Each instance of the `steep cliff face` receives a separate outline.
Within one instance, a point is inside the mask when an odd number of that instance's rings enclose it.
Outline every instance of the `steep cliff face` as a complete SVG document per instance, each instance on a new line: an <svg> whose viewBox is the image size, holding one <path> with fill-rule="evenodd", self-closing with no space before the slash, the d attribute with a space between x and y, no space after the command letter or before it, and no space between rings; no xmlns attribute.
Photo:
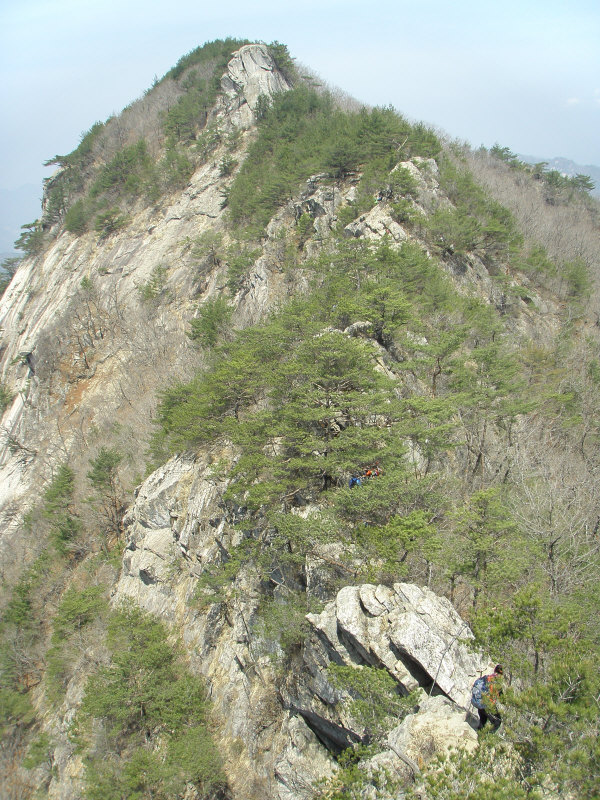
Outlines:
<svg viewBox="0 0 600 800"><path fill-rule="evenodd" d="M223 176L220 162L227 150L221 143L208 162L194 172L186 189L166 198L159 208L133 205L126 227L106 238L90 232L76 238L62 228L43 254L25 259L0 303L2 334L0 375L13 400L3 414L0 493L3 532L0 541L2 552L26 546L19 538L19 516L14 510L30 505L59 462L67 458L80 468L97 449L99 438L114 437L114 421L118 419L120 444L138 465L142 457L157 393L169 380L190 375L200 362L185 330L201 305L221 294L227 279L222 265L194 252L193 244L206 232L226 232L223 225L224 201L232 176ZM337 209L355 200L357 182L350 176L333 187L325 175L316 175L308 181L305 190L273 217L250 272L232 300L234 328L251 325L303 283L302 271L285 275L281 269L281 236L305 213L313 221L306 254L318 251L318 241L337 224ZM290 88L263 45L248 45L236 53L222 79L222 93L208 117L223 133L242 131L236 158L241 162L253 135L253 109L261 95L268 97ZM558 307L529 288L534 307L521 303L521 310L509 320L516 334L526 334L528 338L549 339L556 333ZM346 226L346 236L376 241L386 236L398 244L415 236L393 218L389 205L382 203ZM452 206L440 191L435 160L415 159L395 166L409 171L419 188L411 205L419 213ZM445 265L458 285L499 306L503 302L502 292L479 257L470 253L455 271L451 258Z"/></svg>
<svg viewBox="0 0 600 800"><path fill-rule="evenodd" d="M160 208L132 208L128 227L105 240L93 232L77 238L63 229L43 254L25 260L1 301L2 357L0 368L2 380L14 397L3 418L2 464L0 481L3 516L0 546L4 554L28 546L19 537L15 507L30 505L58 462L68 457L83 465L94 448L93 437L104 436L117 419L123 429L123 444L137 464L142 458L157 390L171 378L189 374L197 360L185 331L200 304L218 294L224 283L223 271L190 254L191 244L206 231L220 230L228 179L221 176L219 163L225 151L223 145L209 162L194 173L186 190L168 198ZM223 91L210 119L226 133L238 129L242 132L241 157L251 132L252 111L259 95L285 90L289 86L275 67L265 47L258 45L243 47L232 60L222 80ZM248 284L235 300L235 325L244 326L258 319L288 291L267 247L263 256L257 261ZM155 279L156 287L143 292Z"/></svg>

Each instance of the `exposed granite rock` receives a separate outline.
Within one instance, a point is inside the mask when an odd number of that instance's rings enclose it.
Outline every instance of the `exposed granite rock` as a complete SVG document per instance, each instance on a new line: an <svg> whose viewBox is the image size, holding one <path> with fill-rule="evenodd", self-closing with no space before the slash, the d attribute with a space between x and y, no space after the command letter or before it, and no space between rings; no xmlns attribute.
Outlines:
<svg viewBox="0 0 600 800"><path fill-rule="evenodd" d="M384 236L390 236L393 241L398 242L405 241L408 237L406 231L396 222L392 218L385 204L377 204L366 214L362 215L356 220L348 224L344 229L347 235L356 238L364 237L368 239L378 239Z"/></svg>
<svg viewBox="0 0 600 800"><path fill-rule="evenodd" d="M392 169L390 175L402 168L407 170L415 181L417 188L415 208L424 213L428 213L436 207L443 207L450 206L449 201L440 194L438 165L433 158L428 159L416 157L409 161L401 162Z"/></svg>
<svg viewBox="0 0 600 800"><path fill-rule="evenodd" d="M223 200L228 179L220 174L219 161L227 152L222 143L209 161L199 166L184 189L164 198L161 209L132 204L126 228L104 239L92 231L76 237L63 229L40 256L25 259L0 302L1 351L0 377L15 397L3 415L0 442L0 556L26 546L15 508L30 505L58 463L69 457L71 465L83 475L95 453L90 430L108 440L116 418L121 426L121 448L127 450L132 463L142 463L157 391L171 379L190 376L199 362L185 329L199 306L222 292L226 279L222 265L203 270L190 257L188 244L208 230L222 230ZM250 127L257 97L290 88L263 45L247 45L234 54L223 80L228 89L215 105L214 120L224 131ZM255 269L250 289L237 294L232 322L236 328L256 322L289 291L280 272L269 259L262 260ZM140 292L158 270L162 270L165 286L153 303L144 301ZM81 285L83 279L92 284L91 300L87 307ZM249 141L243 134L237 156L242 160ZM96 319L93 328L86 323L91 308Z"/></svg>
<svg viewBox="0 0 600 800"><path fill-rule="evenodd" d="M395 728L390 731L383 750L370 759L363 767L367 770L385 770L393 775L398 775L407 781L413 780L426 763L435 757L449 755L452 751L464 750L471 752L477 747L477 733L470 723L463 709L442 696L425 698L420 704L417 712L409 715Z"/></svg>
<svg viewBox="0 0 600 800"><path fill-rule="evenodd" d="M215 710L217 730L235 800L309 800L314 782L336 770L330 754L358 742L363 734L344 709L345 696L327 680L329 664L383 666L404 691L420 690L420 708L389 733L386 750L371 761L409 777L427 758L452 746L471 748L475 741L466 716L471 682L490 665L470 648L471 633L448 601L412 584L347 586L320 613L307 616L312 630L295 665L298 669L282 684L255 624L262 588L259 574L242 568L224 600L198 591L198 580L206 569L225 562L244 535L233 525L245 512L223 500L228 471L216 472L216 463L234 464L236 453L224 446L218 452L174 458L144 481L125 520L126 548L113 603L134 603L163 619L184 646L191 669L205 678ZM67 459L84 476L96 442L109 439L116 419L129 436L123 440L133 463L142 464L157 389L194 372L200 361L185 331L200 304L221 295L228 277L220 264L198 264L188 245L208 230L225 232L223 201L232 178L221 176L218 162L227 152L224 143L195 171L185 189L167 198L161 209L132 206L128 227L105 240L90 232L77 238L63 230L41 256L25 259L0 302L2 341L0 376L15 396L3 417L0 450L0 558L10 553L19 566L30 558L19 517L39 496L56 466ZM253 324L302 282L302 275L283 275L277 249L304 213L311 217L314 236L304 247L312 255L337 223L339 208L356 200L358 175L332 186L328 175L314 175L303 192L273 217L261 251L234 300L234 328ZM210 115L225 130L243 129L236 158L242 161L252 136L253 113L259 96L289 89L264 45L250 45L235 53L222 82L224 93ZM67 689L64 707L47 726L54 742L54 770L47 796L64 799L81 797L82 762L68 742L68 727L81 700L86 672L96 652ZM502 308L507 301L506 290L493 281L487 265L473 253L444 261L456 285ZM326 601L345 576L338 544L324 545L307 559L303 575L309 596ZM348 235L375 241L386 235L399 245L409 237L407 231L393 220L385 199L345 228ZM402 164L418 183L414 207L425 212L452 205L440 193L435 161L415 158ZM522 299L513 323L516 332L552 331L557 308L532 291L529 303L544 312L546 320L536 317ZM158 269L164 271L164 292L154 304L145 304L140 292ZM94 325L87 331L81 283L84 278L93 284ZM370 323L355 321L344 332L368 338ZM415 448L410 452L416 463L422 457Z"/></svg>
<svg viewBox="0 0 600 800"><path fill-rule="evenodd" d="M265 45L251 44L242 47L234 55L228 65L227 72L221 80L221 86L229 103L230 112L234 123L241 127L250 127L254 119L253 114L260 94L268 97L291 88L289 83L277 69L274 62Z"/></svg>
<svg viewBox="0 0 600 800"><path fill-rule="evenodd" d="M342 664L363 663L385 667L408 692L420 686L433 686L435 691L442 692L465 709L470 701L470 689L474 680L490 666L489 662L467 644L474 636L447 599L437 596L428 589L405 583L397 583L393 588L368 585L346 587L339 592L335 601L328 604L320 615L310 614L308 618L318 636L312 636L311 641L314 651L323 651L324 646L335 653Z"/></svg>

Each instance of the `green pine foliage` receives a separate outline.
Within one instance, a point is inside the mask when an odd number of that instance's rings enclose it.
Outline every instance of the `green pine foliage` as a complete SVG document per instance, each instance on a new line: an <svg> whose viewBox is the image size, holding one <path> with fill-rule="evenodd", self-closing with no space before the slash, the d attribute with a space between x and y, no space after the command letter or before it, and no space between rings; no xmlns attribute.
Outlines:
<svg viewBox="0 0 600 800"><path fill-rule="evenodd" d="M591 192L595 187L594 183L588 175L580 174L573 176L564 175L557 170L547 170L547 162L540 162L534 165L521 161L508 147L504 147L496 143L489 151L491 155L507 164L511 169L532 175L535 179L543 182L550 191L550 196L554 199L562 195L563 199L569 199L576 193L584 196Z"/></svg>
<svg viewBox="0 0 600 800"><path fill-rule="evenodd" d="M301 589L304 560L327 542L344 542L345 555L331 569L329 589L354 581L394 583L399 577L432 583L457 603L473 627L479 645L502 660L520 688L504 695L505 744L483 738L475 756L455 755L426 769L414 788L432 797L534 797L553 786L566 787L576 796L593 797L591 774L597 774L597 680L588 667L600 644L592 597L600 584L600 559L589 538L590 516L579 534L533 534L535 519L524 519L518 495L527 493L509 472L490 471L491 442L508 441L524 420L541 414L565 436L580 430L581 442L598 440L592 412L597 379L593 345L580 379L565 380L571 340L566 333L555 352L523 346L517 352L498 309L455 291L436 260L414 244L395 245L338 239L334 236L317 257L301 265L313 288L263 323L213 347L209 367L189 383L174 386L162 395L154 447L157 456L220 441L232 443L238 453L225 501L244 508L244 541L198 582L201 603L225 602L235 594L239 570L253 567L272 590L255 621L268 649L280 663L289 665L301 650L307 604ZM362 201L367 208L374 188L391 189L391 168L406 154L384 149L377 158L361 147L356 130L346 140L327 99L296 89L285 110L277 101L264 111L255 151L237 173L228 199L232 219L256 232L310 172L327 171L333 183L353 168L371 176ZM442 180L454 207L435 211L425 231L437 253L454 257L474 253L491 265L500 261L543 284L562 280L572 297L585 296L588 271L553 264L542 248L524 244L513 218L482 191L459 165L442 162ZM326 797L358 797L366 790L385 793L386 777L367 774L356 752L322 791ZM410 173L398 170L391 203L409 202L416 190ZM336 131L336 147L321 157L318 147L303 148L317 129L326 143L326 119ZM383 473L350 490L347 477L377 463ZM584 592L566 579L585 558L591 586ZM296 234L301 246L311 234L311 219L299 218ZM288 512L309 502L316 507L301 516ZM363 711L376 713L374 697L367 695ZM369 117L363 111L346 128ZM526 491L538 491L532 476Z"/></svg>
<svg viewBox="0 0 600 800"><path fill-rule="evenodd" d="M33 741L30 746L27 755L23 761L23 766L27 769L34 769L42 764L46 762L51 766L52 762L51 756L52 742L49 735L45 733L41 733L38 738Z"/></svg>
<svg viewBox="0 0 600 800"><path fill-rule="evenodd" d="M1 298L15 274L21 262L21 258L17 257L9 257L2 260L0 264L0 296Z"/></svg>
<svg viewBox="0 0 600 800"><path fill-rule="evenodd" d="M90 459L90 469L86 475L93 490L93 494L90 501L97 511L103 528L103 535L112 543L114 536L118 541L121 531L121 522L124 511L124 491L121 483L119 468L124 456L118 449L102 446L94 459Z"/></svg>
<svg viewBox="0 0 600 800"><path fill-rule="evenodd" d="M0 382L0 415L3 414L13 401L14 395L7 386L4 382Z"/></svg>
<svg viewBox="0 0 600 800"><path fill-rule="evenodd" d="M27 728L35 718L35 713L29 694L29 687L39 682L41 675L41 665L40 642L43 632L41 628L42 617L39 607L41 588L47 578L50 559L49 553L43 553L25 572L13 589L3 613L0 625L0 731L6 736L16 727Z"/></svg>
<svg viewBox="0 0 600 800"><path fill-rule="evenodd" d="M166 632L161 624L139 610L123 610L112 613L108 624L107 645L111 654L111 662L88 679L77 726L77 740L85 754L86 772L86 799L91 800L119 800L123 797L153 798L167 800L182 793L191 783L201 797L209 797L225 786L218 752L210 734L209 711L205 693L200 681L185 671L177 652L167 641ZM97 725L102 725L102 745L94 734Z"/></svg>
<svg viewBox="0 0 600 800"><path fill-rule="evenodd" d="M90 215L85 202L80 199L75 202L66 212L64 221L65 227L68 231L76 235L80 235L86 232L88 228Z"/></svg>
<svg viewBox="0 0 600 800"><path fill-rule="evenodd" d="M227 497L268 516L273 525L238 562L230 560L202 587L214 591L230 582L242 564L253 560L266 576L283 563L298 571L305 555L323 541L346 539L363 565L359 573L368 580L391 580L418 564L447 572L450 549L433 520L450 519L452 489L444 495L443 463L462 440L458 419L470 437L488 417L505 426L527 407L517 365L487 307L457 294L437 265L417 247L343 241L311 263L315 290L309 295L295 300L268 322L247 330L214 349L214 365L189 383L175 386L164 393L158 412L154 450L158 461L172 451L220 441L232 442L239 451ZM384 474L365 482L359 491L347 488L349 475L377 462ZM313 500L324 507L306 519L275 514L269 509L288 508ZM475 569L457 538L456 550L463 557L447 580L467 579ZM403 397L397 379L381 368L385 364L419 385L421 392ZM342 330L360 319L363 336L350 336ZM426 321L433 313L434 328Z"/></svg>
<svg viewBox="0 0 600 800"><path fill-rule="evenodd" d="M44 244L44 233L40 219L21 226L22 233L14 243L15 249L23 252L28 256L36 256L42 251Z"/></svg>
<svg viewBox="0 0 600 800"><path fill-rule="evenodd" d="M102 169L90 189L90 195L93 199L106 190L120 190L126 194L137 195L143 182L151 178L153 162L148 153L145 141L141 138L138 142L125 148L117 153Z"/></svg>
<svg viewBox="0 0 600 800"><path fill-rule="evenodd" d="M42 250L46 238L44 233L60 222L76 237L95 230L102 237L110 236L126 224L127 216L125 210L134 200L149 205L157 203L164 194L178 189L186 184L194 169L197 156L189 154L189 144L195 141L205 126L208 111L214 104L221 90L220 79L233 52L248 42L229 38L205 44L184 56L155 86L166 80L175 80L179 94L176 101L161 115L162 133L160 140L162 158L153 156L145 139L128 135L123 146L111 152L109 157L101 156L101 146L106 140L110 119L105 123L96 122L71 154L51 158L45 165L57 165L60 169L48 182L46 188L47 199L43 219L25 226L15 247L29 255L35 255ZM284 46L274 43L273 52L285 68L291 61Z"/></svg>
<svg viewBox="0 0 600 800"><path fill-rule="evenodd" d="M598 474L600 365L595 340L578 338L575 321L590 290L590 276L582 259L554 262L543 247L524 239L511 214L487 194L426 126L410 124L390 108L343 112L331 96L301 85L287 49L275 41L269 51L295 88L257 106L258 131L246 159L238 165L237 139L205 125L227 59L243 42L227 39L192 51L164 77L177 83L181 96L162 117L164 155L156 160L143 138L125 146L97 168L92 156L105 127L97 123L70 156L55 158L62 170L51 182L46 221L24 226L21 248L33 255L43 246L43 228L63 219L74 236L93 230L106 237L126 224L125 205L156 202L164 192L184 185L199 160L207 161L221 143L230 149L218 166L228 181L229 232L209 233L184 244L196 271L222 269L228 292L201 305L188 334L202 348L203 370L191 379L161 393L152 448L156 463L175 452L225 444L236 454L232 464L220 465L230 481L222 503L238 517L241 542L199 577L194 601L201 608L235 598L241 570L253 570L266 592L252 625L266 651L287 671L300 656L306 633L306 558L322 552L323 545L344 543L341 553L323 563L322 599L351 582L395 583L399 578L426 583L455 601L475 632L477 645L504 663L511 685L503 697L503 739L482 733L475 755L455 754L424 769L413 794L430 798L597 797L600 626L595 611L600 583L597 506L593 495L578 503L578 487L551 483L558 470L544 458L577 464L577 477ZM79 739L86 758L87 798L177 797L191 781L201 797L224 790L225 783L210 732L206 699L200 683L185 671L162 626L137 610L121 610L109 616L107 646L112 657L88 682L79 720ZM242 333L232 330L233 301L262 249L253 247L274 215L316 173L335 191L351 175L356 185L355 200L338 210L338 227L309 259L315 222L308 212L299 216L292 234L277 241L282 270L301 270L305 292ZM2 726L26 728L34 718L27 691L42 671L21 657L24 651L43 652L36 599L39 564L16 585L2 621L3 653L0 659ZM59 703L85 642L108 617L103 590L89 587L62 594L45 663L48 697ZM409 710L413 699L400 698L385 670L332 668L328 677L348 703L344 709L376 739ZM76 552L82 528L73 500L76 475L64 464L44 493L39 515L60 555ZM90 462L91 503L109 536L119 539L124 505L120 452L104 445ZM572 318L554 344L526 342L512 310L518 296L530 304L548 288L555 288ZM319 790L325 798L378 797L395 790L386 775L366 774L360 749L341 755L335 779ZM417 232L426 246L345 239L341 229L379 200L399 223ZM416 157L437 159L442 187L449 200L425 216L415 210L419 184L401 162ZM456 289L446 274L478 259L495 275L495 305ZM536 164L535 173L553 202L590 191L585 175L566 181ZM166 267L158 267L138 291L149 304L166 296ZM347 479L376 464L382 472L351 489ZM508 150L491 151L512 169L526 169ZM41 739L31 750L32 765L47 755L48 741ZM0 386L0 404L10 403L9 389Z"/></svg>
<svg viewBox="0 0 600 800"><path fill-rule="evenodd" d="M205 347L212 347L224 336L229 332L233 310L222 296L208 301L200 307L198 317L191 320L190 324L191 328L189 334L190 338Z"/></svg>
<svg viewBox="0 0 600 800"><path fill-rule="evenodd" d="M77 540L82 530L82 525L74 509L74 493L75 475L72 469L64 463L59 468L52 482L43 494L43 516L48 520L50 527L50 539L59 553L65 554L76 547Z"/></svg>
<svg viewBox="0 0 600 800"><path fill-rule="evenodd" d="M94 151L95 145L99 142L105 127L103 123L96 122L88 132L84 133L78 146L73 152L65 156L57 156L45 162L45 166L55 165L61 168L59 172L49 180L46 188L47 200L46 209L43 220L46 226L50 226L67 217L76 197L84 190L85 183L93 170ZM69 224L67 229L78 235L88 229L89 222L80 198L78 208L68 216Z"/></svg>
<svg viewBox="0 0 600 800"><path fill-rule="evenodd" d="M140 298L144 303L157 303L165 292L168 270L166 267L156 266L153 269L149 279L138 287Z"/></svg>
<svg viewBox="0 0 600 800"><path fill-rule="evenodd" d="M468 251L474 251L485 254L486 258L510 259L512 255L518 253L522 244L522 238L508 210L489 197L481 187L476 184L471 174L446 157L440 160L440 183L454 205L451 209L441 208L435 211L427 223L430 239L443 253L460 255Z"/></svg>
<svg viewBox="0 0 600 800"><path fill-rule="evenodd" d="M288 50L287 46L275 40L268 45L269 53L273 59L277 68L288 82L292 85L296 83L298 79L298 72Z"/></svg>
<svg viewBox="0 0 600 800"><path fill-rule="evenodd" d="M399 691L397 683L385 668L363 666L359 668L331 663L327 669L327 678L335 688L346 695L344 709L371 741L381 740L392 726L398 725L406 715L414 711L419 702L417 694L404 695Z"/></svg>
<svg viewBox="0 0 600 800"><path fill-rule="evenodd" d="M422 126L412 126L389 107L350 113L339 110L329 94L321 94L305 86L298 86L292 90L276 96L259 121L259 135L237 175L227 198L232 223L245 225L255 232L263 230L277 208L289 199L310 175L325 172L335 181L360 168L372 203L377 190L387 183L389 171L403 158L414 156L435 157L442 147L434 134Z"/></svg>
<svg viewBox="0 0 600 800"><path fill-rule="evenodd" d="M233 52L249 42L249 40L237 39L229 37L223 40L214 40L194 49L182 57L173 68L169 70L161 80L171 79L178 80L192 67L209 64L215 75L220 75L230 59Z"/></svg>
<svg viewBox="0 0 600 800"><path fill-rule="evenodd" d="M78 667L81 654L91 643L86 636L86 632L105 615L107 609L106 590L104 586L96 585L79 590L70 587L64 594L53 621L53 631L50 647L46 655L46 694L50 701L56 704L62 702L66 686Z"/></svg>

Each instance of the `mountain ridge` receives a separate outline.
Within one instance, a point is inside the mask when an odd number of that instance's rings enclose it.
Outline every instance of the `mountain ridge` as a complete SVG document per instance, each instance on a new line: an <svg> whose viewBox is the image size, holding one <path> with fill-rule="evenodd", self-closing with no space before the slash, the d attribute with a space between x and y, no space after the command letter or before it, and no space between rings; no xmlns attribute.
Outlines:
<svg viewBox="0 0 600 800"><path fill-rule="evenodd" d="M599 643L591 598L598 584L596 412L598 406L597 207L585 192L549 186L485 153L456 148L387 109L342 112L331 98L290 80L290 56L278 45L245 45L230 53L217 87L212 69L189 53L162 86L146 120L143 102L94 132L81 149L63 158L45 197L44 218L24 242L30 249L1 301L3 442L0 472L4 593L3 697L8 698L2 768L8 785L51 797L142 796L282 800L354 794L382 798L444 788L444 774L429 759L459 745L454 780L465 792L474 758L486 783L496 741L476 737L468 707L470 682L501 656L516 693L506 692L511 748L528 736L541 737L528 758L527 785L549 786L558 798L594 791L574 763L593 764L594 726L587 713L598 684L590 663ZM515 796L524 791L521 764L508 750L501 779ZM139 126L154 127L163 99L168 135L136 141ZM580 693L560 700L572 673ZM360 489L347 486L353 473L363 476ZM581 734L574 743L561 719ZM380 752L355 747L372 742Z"/></svg>
<svg viewBox="0 0 600 800"><path fill-rule="evenodd" d="M582 165L566 157L556 156L552 158L543 158L535 156L519 154L518 157L525 162L532 165L543 163L547 163L550 169L556 169L562 174L570 177L574 177L579 174L588 175L593 181L595 185L591 192L592 195L596 197L600 196L600 167L592 164Z"/></svg>

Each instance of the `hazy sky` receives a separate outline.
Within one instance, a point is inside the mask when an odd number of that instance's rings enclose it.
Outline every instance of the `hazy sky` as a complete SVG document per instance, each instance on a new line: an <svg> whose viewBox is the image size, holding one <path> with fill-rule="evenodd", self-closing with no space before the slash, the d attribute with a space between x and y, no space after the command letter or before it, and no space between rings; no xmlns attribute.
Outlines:
<svg viewBox="0 0 600 800"><path fill-rule="evenodd" d="M41 163L56 154L66 154L76 147L83 132L136 99L186 53L205 42L227 36L285 43L297 60L358 99L373 105L392 105L412 120L422 120L476 146L500 143L519 153L548 157L563 156L582 164L600 164L600 0L452 0L300 0L219 1L203 0L0 0L0 189L14 189L29 182L39 185L52 172Z"/></svg>

